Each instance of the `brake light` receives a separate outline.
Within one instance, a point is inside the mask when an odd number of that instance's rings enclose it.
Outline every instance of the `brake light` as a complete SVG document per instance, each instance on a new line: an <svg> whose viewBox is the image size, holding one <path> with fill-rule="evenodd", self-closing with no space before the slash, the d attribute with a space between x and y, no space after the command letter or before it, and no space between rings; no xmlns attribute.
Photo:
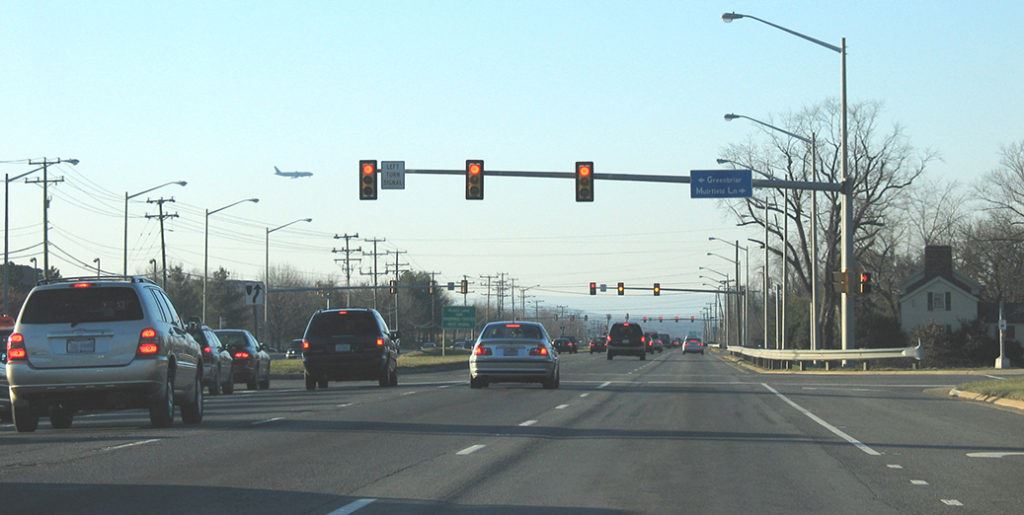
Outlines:
<svg viewBox="0 0 1024 515"><path fill-rule="evenodd" d="M612 339L610 335L609 334L606 338L606 343L610 343Z"/></svg>
<svg viewBox="0 0 1024 515"><path fill-rule="evenodd" d="M140 333L139 342L137 348L137 356L151 356L157 354L159 351L159 342L155 328L144 328Z"/></svg>
<svg viewBox="0 0 1024 515"><path fill-rule="evenodd" d="M20 333L12 333L8 339L8 360L23 360L27 359L27 351L24 347L24 336Z"/></svg>
<svg viewBox="0 0 1024 515"><path fill-rule="evenodd" d="M646 336L642 336L641 339L641 343L646 343L647 341Z"/></svg>
<svg viewBox="0 0 1024 515"><path fill-rule="evenodd" d="M548 356L549 352L545 346L542 345L530 350L529 354L532 356Z"/></svg>
<svg viewBox="0 0 1024 515"><path fill-rule="evenodd" d="M303 340L301 344L301 349L304 351L309 350L311 346L310 342L307 340Z"/></svg>
<svg viewBox="0 0 1024 515"><path fill-rule="evenodd" d="M505 324L505 327L508 328L520 328L521 326L521 324Z"/></svg>
<svg viewBox="0 0 1024 515"><path fill-rule="evenodd" d="M379 347L383 347L385 342L383 338L377 338L376 341L376 346Z"/></svg>
<svg viewBox="0 0 1024 515"><path fill-rule="evenodd" d="M346 311L340 311L339 310L338 315L346 315L349 313Z"/></svg>
<svg viewBox="0 0 1024 515"><path fill-rule="evenodd" d="M78 289L85 288L89 288L93 286L93 284L91 283L80 282L78 283L73 283L72 288Z"/></svg>
<svg viewBox="0 0 1024 515"><path fill-rule="evenodd" d="M475 348L474 353L476 356L480 356L493 355L492 350L482 345L479 345Z"/></svg>
<svg viewBox="0 0 1024 515"><path fill-rule="evenodd" d="M212 355L212 349L208 346L207 346L203 348L203 352L206 354L208 354Z"/></svg>
<svg viewBox="0 0 1024 515"><path fill-rule="evenodd" d="M246 359L250 358L250 354L248 352L244 351L234 352L233 357L236 359Z"/></svg>
<svg viewBox="0 0 1024 515"><path fill-rule="evenodd" d="M626 322L622 325L625 327L629 327L630 325L630 323L628 322Z"/></svg>

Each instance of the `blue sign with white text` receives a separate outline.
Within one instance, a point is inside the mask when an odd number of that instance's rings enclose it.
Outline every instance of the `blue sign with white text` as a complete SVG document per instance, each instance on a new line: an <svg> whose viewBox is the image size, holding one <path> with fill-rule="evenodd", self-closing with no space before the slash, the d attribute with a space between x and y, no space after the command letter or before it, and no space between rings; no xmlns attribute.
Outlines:
<svg viewBox="0 0 1024 515"><path fill-rule="evenodd" d="M739 170L691 170L690 180L691 192L691 198L748 198L752 196L752 174L750 169L741 169Z"/></svg>

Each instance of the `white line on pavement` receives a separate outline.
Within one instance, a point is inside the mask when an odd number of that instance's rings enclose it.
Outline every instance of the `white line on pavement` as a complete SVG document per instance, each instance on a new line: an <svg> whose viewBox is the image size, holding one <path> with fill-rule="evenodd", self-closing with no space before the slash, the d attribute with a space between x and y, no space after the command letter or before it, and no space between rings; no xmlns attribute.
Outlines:
<svg viewBox="0 0 1024 515"><path fill-rule="evenodd" d="M458 455L468 455L477 451L487 446L486 445L479 444L473 445L455 453Z"/></svg>
<svg viewBox="0 0 1024 515"><path fill-rule="evenodd" d="M792 401L787 397L764 382L762 386L777 396L792 407L831 432L869 455L876 456L882 455L873 449L817 416L801 406Z"/></svg>
<svg viewBox="0 0 1024 515"><path fill-rule="evenodd" d="M522 427L526 427L531 426L537 423L539 421L535 420L528 420L518 424L518 425Z"/></svg>
<svg viewBox="0 0 1024 515"><path fill-rule="evenodd" d="M973 458L996 458L994 459L1002 458L1008 456L1024 456L1024 452L978 452L974 453L967 453L966 456Z"/></svg>
<svg viewBox="0 0 1024 515"><path fill-rule="evenodd" d="M612 383L609 381L605 381L605 382L598 386L597 389L602 389L610 385Z"/></svg>
<svg viewBox="0 0 1024 515"><path fill-rule="evenodd" d="M442 385L437 388L439 389L445 389L450 387L454 385L451 384L446 384L448 385Z"/></svg>
<svg viewBox="0 0 1024 515"><path fill-rule="evenodd" d="M101 451L110 451L125 448L136 446L143 445L160 441L160 439L150 439L146 440L140 441L124 444L108 447L101 449Z"/></svg>
<svg viewBox="0 0 1024 515"><path fill-rule="evenodd" d="M329 513L329 515L348 515L376 501L376 499L366 498L354 501L339 508Z"/></svg>
<svg viewBox="0 0 1024 515"><path fill-rule="evenodd" d="M261 425L281 420L282 420L286 417L274 417L272 418L253 422L252 425Z"/></svg>
<svg viewBox="0 0 1024 515"><path fill-rule="evenodd" d="M1006 380L1006 378L992 375L985 374L985 376L993 379L1000 380Z"/></svg>
<svg viewBox="0 0 1024 515"><path fill-rule="evenodd" d="M562 410L570 406L568 405L570 404L563 404L556 406L554 409L558 410Z"/></svg>
<svg viewBox="0 0 1024 515"><path fill-rule="evenodd" d="M910 480L911 484L919 486L927 486L928 482L924 480Z"/></svg>
<svg viewBox="0 0 1024 515"><path fill-rule="evenodd" d="M891 469L900 469L904 468L900 465L896 464L887 464L887 467Z"/></svg>
<svg viewBox="0 0 1024 515"><path fill-rule="evenodd" d="M338 404L337 407L341 408L348 407L353 405L353 403L344 403L342 404Z"/></svg>
<svg viewBox="0 0 1024 515"><path fill-rule="evenodd" d="M963 504L959 501L955 499L941 499L941 502L948 506L963 506Z"/></svg>
<svg viewBox="0 0 1024 515"><path fill-rule="evenodd" d="M580 398L585 398L591 394L589 392L587 393L580 394Z"/></svg>
<svg viewBox="0 0 1024 515"><path fill-rule="evenodd" d="M411 391L400 394L403 396L414 395L412 394L418 393L415 391Z"/></svg>

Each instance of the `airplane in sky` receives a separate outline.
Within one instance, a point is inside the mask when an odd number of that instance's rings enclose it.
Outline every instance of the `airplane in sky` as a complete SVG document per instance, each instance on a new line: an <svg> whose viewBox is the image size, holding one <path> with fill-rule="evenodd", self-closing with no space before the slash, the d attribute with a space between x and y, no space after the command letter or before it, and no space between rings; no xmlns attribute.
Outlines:
<svg viewBox="0 0 1024 515"><path fill-rule="evenodd" d="M313 175L313 172L301 171L296 171L284 172L274 166L276 176L288 177L293 179L303 177L309 177Z"/></svg>

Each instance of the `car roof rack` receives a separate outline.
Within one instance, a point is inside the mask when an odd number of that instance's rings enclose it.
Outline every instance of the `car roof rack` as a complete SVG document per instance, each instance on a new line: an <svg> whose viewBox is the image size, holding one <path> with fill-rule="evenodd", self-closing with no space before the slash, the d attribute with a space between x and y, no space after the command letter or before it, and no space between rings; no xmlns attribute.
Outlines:
<svg viewBox="0 0 1024 515"><path fill-rule="evenodd" d="M109 275L105 276L89 276L65 277L46 279L38 281L36 285L43 285L64 283L73 282L93 282L116 281L126 281L132 283L148 283L156 285L156 282L144 276L138 276Z"/></svg>

